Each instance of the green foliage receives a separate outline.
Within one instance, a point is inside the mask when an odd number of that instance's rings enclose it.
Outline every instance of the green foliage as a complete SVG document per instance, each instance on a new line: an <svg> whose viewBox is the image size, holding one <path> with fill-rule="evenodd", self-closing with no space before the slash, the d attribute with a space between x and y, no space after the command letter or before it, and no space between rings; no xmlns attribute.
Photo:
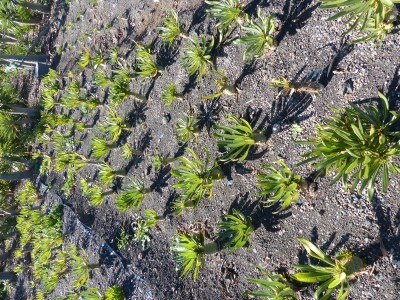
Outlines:
<svg viewBox="0 0 400 300"><path fill-rule="evenodd" d="M121 103L132 95L132 92L131 92L129 87L131 79L131 73L128 67L126 67L120 66L116 71L115 69L115 73L112 79L110 87L110 94L111 102L113 105L117 105Z"/></svg>
<svg viewBox="0 0 400 300"><path fill-rule="evenodd" d="M227 247L234 251L239 248L244 247L249 244L249 240L250 236L254 229L251 217L243 215L242 213L234 209L233 209L231 214L224 214L222 217L222 221L218 222L219 231L218 234L218 239L223 243L224 247Z"/></svg>
<svg viewBox="0 0 400 300"><path fill-rule="evenodd" d="M152 164L153 168L157 171L161 170L161 168L170 164L177 159L173 158L175 157L170 157L167 155L164 156L162 155L157 151L156 151L155 155L151 157Z"/></svg>
<svg viewBox="0 0 400 300"><path fill-rule="evenodd" d="M319 287L314 294L314 298L319 299L322 295L322 299L328 299L335 290L336 288L340 287L336 300L343 300L347 298L350 290L350 284L349 279L352 279L363 267L363 263L361 259L346 251L336 256L333 260L314 244L306 239L298 238L299 242L303 245L309 255L328 265L329 266L313 265L295 265L294 267L302 272L292 275L297 281L308 283L320 283Z"/></svg>
<svg viewBox="0 0 400 300"><path fill-rule="evenodd" d="M265 278L265 279L248 278L248 281L255 284L261 288L261 289L254 291L246 291L246 295L258 298L262 300L297 300L299 299L289 283L282 275L278 274L272 274L265 270L260 267L258 267L262 272Z"/></svg>
<svg viewBox="0 0 400 300"><path fill-rule="evenodd" d="M74 278L74 289L79 290L89 279L91 270L99 267L98 264L90 264L88 256L84 249L79 249L74 245L70 244L68 250L68 264L71 269L71 273Z"/></svg>
<svg viewBox="0 0 400 300"><path fill-rule="evenodd" d="M103 160L108 156L110 150L119 147L115 144L107 142L104 138L96 137L94 136L91 141L92 149L92 154L96 159Z"/></svg>
<svg viewBox="0 0 400 300"><path fill-rule="evenodd" d="M176 90L176 85L173 83L169 83L166 88L163 92L161 97L162 101L166 106L170 106L174 101L178 99L182 99L180 94L178 94Z"/></svg>
<svg viewBox="0 0 400 300"><path fill-rule="evenodd" d="M94 81L97 87L106 87L110 86L111 82L111 80L104 69L103 68L99 68L94 71L93 76Z"/></svg>
<svg viewBox="0 0 400 300"><path fill-rule="evenodd" d="M205 99L210 99L217 98L224 94L231 96L233 96L237 95L237 91L235 86L231 85L228 84L228 78L225 72L212 70L214 71L211 72L216 75L217 75L217 80L215 80L215 83L218 89L216 93L210 95L204 96L202 97Z"/></svg>
<svg viewBox="0 0 400 300"><path fill-rule="evenodd" d="M159 73L161 69L160 68L156 63L150 51L150 49L140 44L137 44L136 61L136 66L139 70L135 73L143 78L149 78L156 77Z"/></svg>
<svg viewBox="0 0 400 300"><path fill-rule="evenodd" d="M163 26L157 27L160 33L159 32L159 37L170 45L173 43L176 38L180 37L187 38L187 36L183 33L181 24L180 24L179 20L178 15L175 10L171 9L169 16L163 19Z"/></svg>
<svg viewBox="0 0 400 300"><path fill-rule="evenodd" d="M86 68L91 62L93 58L92 57L90 52L88 48L85 47L79 59L78 63L78 67L82 69Z"/></svg>
<svg viewBox="0 0 400 300"><path fill-rule="evenodd" d="M133 207L137 210L139 210L142 203L143 203L145 194L150 192L151 190L145 187L144 183L136 179L131 179L132 182L129 187L124 189L122 193L117 196L116 203L117 208L122 212L126 212L129 209Z"/></svg>
<svg viewBox="0 0 400 300"><path fill-rule="evenodd" d="M204 262L205 247L204 246L204 237L202 233L177 233L174 238L171 248L171 250L174 254L173 258L176 263L178 268L181 272L181 278L186 278L193 269L193 280L196 280L201 266Z"/></svg>
<svg viewBox="0 0 400 300"><path fill-rule="evenodd" d="M66 267L63 252L59 249L63 243L62 230L62 206L55 206L49 213L42 212L38 205L40 204L36 190L32 183L30 182L23 186L21 190L17 193L16 199L20 207L20 213L17 218L17 223L16 227L20 234L20 238L19 242L21 251L29 251L32 263L33 280L35 284L41 283L45 294L49 293L54 289L62 275L65 274ZM51 265L48 261L52 261Z"/></svg>
<svg viewBox="0 0 400 300"><path fill-rule="evenodd" d="M199 158L193 150L189 148L185 149L189 153L189 158L182 156L176 159L181 164L172 170L171 169L171 174L177 179L177 183L172 187L182 190L178 200L174 205L176 214L180 215L185 207L196 207L204 197L211 198L213 189L213 181L222 178L222 172L217 164L209 168L209 163L210 165L208 153L205 149L206 155L205 163L203 164Z"/></svg>
<svg viewBox="0 0 400 300"><path fill-rule="evenodd" d="M182 119L178 119L176 125L175 131L179 142L183 143L183 144L187 143L190 139L194 139L196 143L197 142L198 128L198 121L195 116L190 115L186 115L186 116L185 120Z"/></svg>
<svg viewBox="0 0 400 300"><path fill-rule="evenodd" d="M83 300L124 300L125 298L123 290L120 286L116 285L113 286L108 288L104 293L104 295L102 295L100 291L96 288L86 286L84 291L80 292L79 297Z"/></svg>
<svg viewBox="0 0 400 300"><path fill-rule="evenodd" d="M362 33L367 32L366 36L353 42L360 42L375 39L379 41L383 40L386 34L390 32L393 27L393 23L396 19L396 12L395 3L400 3L400 0L370 0L366 1L356 0L352 1L340 0L322 0L323 4L319 7L323 9L338 8L343 8L327 20L330 21L338 19L342 17L348 17L346 24L351 24L349 29L343 34L347 34L352 31L357 29Z"/></svg>
<svg viewBox="0 0 400 300"><path fill-rule="evenodd" d="M258 181L257 185L261 187L260 195L267 195L267 199L260 201L267 207L269 207L279 203L281 207L275 212L278 213L286 209L299 199L299 194L298 190L302 187L302 176L293 174L293 173L283 161L278 161L282 168L277 169L269 165L264 165L260 166L268 173L262 173L257 175Z"/></svg>
<svg viewBox="0 0 400 300"><path fill-rule="evenodd" d="M159 218L154 210L150 209L146 209L144 212L146 217L140 218L133 224L134 233L132 238L136 243L140 243L144 251L147 248L151 238L149 233L150 229L156 226L158 222Z"/></svg>
<svg viewBox="0 0 400 300"><path fill-rule="evenodd" d="M75 186L75 182L77 171L76 169L71 167L67 169L65 180L63 185L61 189L66 197L68 197L70 196L72 191Z"/></svg>
<svg viewBox="0 0 400 300"><path fill-rule="evenodd" d="M101 186L97 185L92 182L88 182L85 178L81 178L80 183L82 190L82 194L84 197L88 197L91 205L95 206L99 206L100 205L104 202L104 198L105 196L113 193L113 191L103 192Z"/></svg>
<svg viewBox="0 0 400 300"><path fill-rule="evenodd" d="M273 36L272 36L275 30L275 18L273 14L268 17L262 17L260 8L258 11L258 22L254 21L248 17L247 18L248 26L241 25L242 29L246 32L245 36L234 41L235 44L246 44L247 47L243 55L243 60L250 62L257 58L261 57L265 53L267 49L274 49L276 46L276 42Z"/></svg>
<svg viewBox="0 0 400 300"><path fill-rule="evenodd" d="M214 38L207 42L206 38L203 34L200 39L196 34L188 39L183 48L183 55L181 63L184 69L188 71L190 76L194 75L197 71L197 81L201 80L207 72L207 67L212 64L212 57L211 53L214 47Z"/></svg>
<svg viewBox="0 0 400 300"><path fill-rule="evenodd" d="M251 148L255 145L266 141L266 137L263 132L255 132L249 122L244 119L240 119L232 115L228 115L228 121L233 124L228 126L220 125L215 125L215 128L224 131L224 133L216 133L213 135L221 139L217 143L218 147L225 147L227 151L224 155L220 160L223 161L236 161L240 162L244 161L247 157Z"/></svg>
<svg viewBox="0 0 400 300"><path fill-rule="evenodd" d="M124 170L113 170L112 167L107 164L101 164L99 167L99 171L100 183L104 185L104 186L108 186L118 177L125 177L126 175L126 171Z"/></svg>
<svg viewBox="0 0 400 300"><path fill-rule="evenodd" d="M316 161L315 170L323 170L327 173L333 169L337 174L333 180L334 183L340 179L347 188L347 182L351 182L351 189L355 189L360 184L359 192L367 188L369 200L373 197L375 190L375 183L379 173L382 180L382 192L387 192L389 184L390 174L397 175L400 171L400 167L392 160L400 155L400 132L396 130L400 116L399 112L389 111L389 102L383 94L379 93L381 101L381 107L374 105L368 105L362 109L353 104L341 111L335 108L331 108L336 114L324 125L317 125L317 137L311 137L309 141L300 143L312 146L312 150L304 155L307 159L302 164L312 161Z"/></svg>
<svg viewBox="0 0 400 300"><path fill-rule="evenodd" d="M104 132L108 135L111 136L111 140L112 142L116 142L124 130L130 130L126 121L118 115L117 111L111 108L108 109L108 114L105 119L101 124L101 125L99 129Z"/></svg>
<svg viewBox="0 0 400 300"><path fill-rule="evenodd" d="M223 0L219 1L204 1L208 4L212 6L206 10L212 17L218 20L217 26L221 32L225 32L228 29L234 27L238 23L242 22L244 4L240 4L240 0Z"/></svg>

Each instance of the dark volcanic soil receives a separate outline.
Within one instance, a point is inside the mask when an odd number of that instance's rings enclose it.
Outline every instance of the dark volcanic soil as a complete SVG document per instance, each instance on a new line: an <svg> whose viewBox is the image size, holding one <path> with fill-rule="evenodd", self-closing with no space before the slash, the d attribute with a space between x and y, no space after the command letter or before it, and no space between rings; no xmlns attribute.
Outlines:
<svg viewBox="0 0 400 300"><path fill-rule="evenodd" d="M51 53L54 68L65 76L71 70L87 91L93 91L92 69L79 70L76 64L84 48L106 51L118 45L121 55L130 65L134 63L134 41L153 42L158 61L166 70L156 79L143 81L134 78L131 88L149 96L148 104L140 105L129 99L117 108L119 113L131 116L133 131L125 140L145 152L131 162L121 159L122 148L113 150L108 160L114 169L126 168L130 176L138 178L157 188L146 196L142 210L150 207L166 218L151 233L150 247L144 251L133 242L123 249L117 251L117 238L122 228L128 228L135 218L133 210L121 215L115 207L115 194L107 198L106 203L94 209L81 194L79 183L70 197L66 198L60 190L65 174L54 173L36 180L40 186L52 183L46 199L47 204L64 203L65 243L72 243L84 247L90 258L101 263L101 269L94 272L89 284L103 290L114 284L122 285L128 299L245 299L244 292L255 287L245 279L260 275L255 266L262 266L270 271L294 273L293 264L307 262L307 257L296 237L304 237L313 241L330 254L346 248L360 255L368 266L351 287L350 299L400 299L400 186L398 178L392 178L388 194L377 193L372 202L365 195L343 191L341 184L330 185L331 176L319 179L317 195L303 195L295 206L279 214L273 214L273 209L262 208L257 195L256 176L261 170L260 165L282 159L300 174L307 177L312 171L310 166L295 167L307 149L293 142L315 134L315 125L331 115L329 106L342 107L353 101L364 103L376 100L377 91L381 90L396 101L400 101L399 73L399 33L389 35L381 45L375 46L371 43L352 45L340 39L345 26L342 21L325 22L331 12L318 9L318 1L249 1L247 12L255 17L258 6L265 14L276 13L280 27L277 49L248 66L242 61L243 47L228 42L216 53L214 67L225 70L231 82L236 82L240 92L237 99L225 95L215 101L203 100L202 96L215 92L214 79L208 74L202 82L196 83L179 64L182 53L179 41L168 49L157 37L157 27L171 8L176 9L187 31L215 35L214 22L206 14L204 1L85 0L73 1L68 5L56 3L50 21L53 25L46 38L45 50ZM177 195L172 187L175 178L169 176L170 166L158 172L151 167L151 156L158 151L165 155L177 155L183 151L174 134L176 120L191 112L195 114L210 113L212 121L225 122L227 115L244 116L257 126L271 129L274 124L282 130L272 134L265 144L257 148L243 164L232 164L225 168L227 179L216 182L212 199L201 203L196 209L177 217L171 213L171 202ZM189 278L180 280L169 249L172 238L178 228L186 228L197 222L207 223L212 238L216 233L216 225L222 215L234 208L252 216L255 228L250 247L234 251L224 250L207 257L196 282ZM302 79L313 73L324 88L318 96L295 95L291 98L277 98L278 90L267 87L272 79L282 77ZM208 131L205 125L196 141L190 141L187 146L201 154L206 147L214 160L219 154L212 128ZM175 82L179 90L186 92L184 99L166 107L161 101L162 90L171 82ZM77 133L78 153L89 156L91 136L100 134L95 129L84 134ZM13 299L28 299L32 294L27 276L20 279ZM73 287L68 279L63 279L49 299L64 296ZM81 117L87 123L96 125L104 114L104 109ZM97 179L96 168L88 168L79 176ZM296 122L304 129L298 137L292 138L292 126ZM311 299L312 287L301 290L302 299ZM352 89L343 96L345 82L352 82ZM115 187L118 192L128 182L118 182ZM231 36L242 35L237 28ZM334 72L326 73L332 62Z"/></svg>

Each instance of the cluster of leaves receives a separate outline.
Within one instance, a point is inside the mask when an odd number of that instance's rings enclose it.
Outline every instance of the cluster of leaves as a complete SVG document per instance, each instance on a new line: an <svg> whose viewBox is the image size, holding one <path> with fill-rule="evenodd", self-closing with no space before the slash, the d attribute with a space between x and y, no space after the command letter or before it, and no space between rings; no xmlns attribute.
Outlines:
<svg viewBox="0 0 400 300"><path fill-rule="evenodd" d="M322 4L319 8L328 9L343 8L327 20L330 21L338 19L342 17L348 17L346 24L350 24L349 29L344 34L348 34L352 31L357 29L361 33L366 35L352 42L355 43L373 40L375 40L379 43L383 41L387 34L392 31L394 24L393 24L396 20L397 11L395 4L400 2L399 0L381 0L359 1L333 0L322 0Z"/></svg>
<svg viewBox="0 0 400 300"><path fill-rule="evenodd" d="M195 152L189 148L185 150L189 153L189 157L182 156L176 159L180 164L171 171L171 174L177 179L177 183L172 187L182 190L182 192L179 196L178 200L174 203L175 213L179 215L182 213L185 208L197 206L203 198L207 197L209 200L212 196L213 184L214 180L222 179L222 173L218 165L215 164L211 167L209 167L209 156L206 150L206 157L204 165Z"/></svg>
<svg viewBox="0 0 400 300"><path fill-rule="evenodd" d="M146 187L143 182L137 179L131 179L131 184L123 190L121 194L118 195L116 201L116 205L120 212L125 212L129 209L133 208L133 207L137 210L139 210L144 200L145 194L150 193L151 189Z"/></svg>
<svg viewBox="0 0 400 300"><path fill-rule="evenodd" d="M346 188L351 181L351 189L354 190L360 183L359 192L367 188L369 200L373 197L375 190L375 183L379 173L381 174L382 182L382 192L387 192L389 185L390 173L395 175L400 172L400 168L393 160L400 155L400 132L396 129L400 118L400 113L393 111L389 111L389 100L380 92L381 107L374 105L368 105L362 109L353 104L343 110L332 108L335 114L325 125L317 125L317 136L300 143L312 146L312 150L304 155L307 159L301 163L314 162L316 170L323 170L327 173L332 170L336 172L333 182L340 180Z"/></svg>
<svg viewBox="0 0 400 300"><path fill-rule="evenodd" d="M215 128L224 131L223 133L216 133L213 135L221 139L216 143L220 147L225 147L227 151L224 155L220 160L223 161L236 161L240 162L244 161L247 157L251 148L255 145L264 142L266 139L265 133L261 132L254 131L252 127L249 122L244 119L240 119L232 115L228 115L228 121L233 123L227 126L223 125L215 125Z"/></svg>

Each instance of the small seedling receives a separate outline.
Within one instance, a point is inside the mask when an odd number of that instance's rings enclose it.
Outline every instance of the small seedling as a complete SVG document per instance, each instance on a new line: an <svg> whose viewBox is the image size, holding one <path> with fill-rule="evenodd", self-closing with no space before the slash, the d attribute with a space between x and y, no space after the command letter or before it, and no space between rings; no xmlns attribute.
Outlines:
<svg viewBox="0 0 400 300"><path fill-rule="evenodd" d="M267 195L267 199L260 201L267 207L269 207L279 203L281 207L275 212L278 213L288 208L299 199L299 189L301 189L305 183L300 175L294 175L287 165L282 161L277 161L282 167L278 170L272 166L266 165L260 166L269 173L262 173L257 175L258 181L257 185L263 189L259 193L259 195Z"/></svg>
<svg viewBox="0 0 400 300"><path fill-rule="evenodd" d="M187 115L185 120L181 119L177 120L175 131L178 139L182 144L188 143L187 142L192 139L197 143L197 136L199 131L198 126L198 121L195 116Z"/></svg>
<svg viewBox="0 0 400 300"><path fill-rule="evenodd" d="M234 209L233 209L231 214L226 214L222 216L222 221L218 222L219 231L218 234L218 239L222 242L224 247L227 247L234 251L239 248L244 247L249 244L249 240L250 236L254 229L251 217L245 216L240 212Z"/></svg>
<svg viewBox="0 0 400 300"><path fill-rule="evenodd" d="M173 157L169 157L168 155L162 156L157 150L156 153L151 158L153 168L157 171L161 170L161 168L166 166L170 164L177 159Z"/></svg>
<svg viewBox="0 0 400 300"><path fill-rule="evenodd" d="M166 88L163 92L162 94L162 98L161 98L163 102L166 106L170 106L175 100L182 99L183 96L176 91L176 85L173 83L169 83Z"/></svg>
<svg viewBox="0 0 400 300"><path fill-rule="evenodd" d="M111 136L111 140L112 142L116 142L124 130L128 131L132 131L131 130L127 121L119 116L116 110L109 108L108 110L108 114L105 119L101 124L99 127L100 130L104 132L108 135Z"/></svg>
<svg viewBox="0 0 400 300"><path fill-rule="evenodd" d="M104 139L99 137L94 136L91 141L92 149L92 156L99 160L104 160L112 149L116 149L120 146L114 143L110 143Z"/></svg>
<svg viewBox="0 0 400 300"><path fill-rule="evenodd" d="M211 72L216 75L217 75L218 79L215 82L218 89L217 92L211 95L203 96L204 99L210 99L217 98L224 94L227 95L232 96L236 96L237 94L237 88L233 85L229 85L228 82L228 78L225 72L212 70L214 71Z"/></svg>
<svg viewBox="0 0 400 300"><path fill-rule="evenodd" d="M74 284L74 289L79 290L89 279L90 274L91 270L101 267L97 263L93 264L89 263L89 259L87 253L82 249L77 249L75 245L70 244L68 251L68 263L71 269L71 274L75 277Z"/></svg>
<svg viewBox="0 0 400 300"><path fill-rule="evenodd" d="M272 34L275 32L275 18L273 14L268 17L262 17L260 8L258 11L258 22L254 21L247 16L245 20L249 23L248 26L242 25L241 24L241 28L246 32L245 36L234 41L235 44L246 44L247 47L243 55L243 60L250 62L257 58L263 56L268 49L275 49L276 45L276 42Z"/></svg>
<svg viewBox="0 0 400 300"><path fill-rule="evenodd" d="M299 242L303 245L309 255L328 265L329 266L315 265L295 265L294 267L301 272L293 275L294 279L301 282L310 283L321 283L320 287L314 292L314 298L319 299L321 295L323 299L328 299L339 285L340 289L336 299L346 299L350 291L350 280L356 276L364 267L363 261L358 257L347 251L345 251L338 255L333 260L321 250L318 246L307 240L302 238L298 238Z"/></svg>
<svg viewBox="0 0 400 300"><path fill-rule="evenodd" d="M90 204L94 206L98 206L102 204L104 201L104 197L111 195L115 192L111 190L106 192L103 192L101 187L92 182L88 182L86 179L82 178L80 181L80 183L82 190L82 195L85 197L89 198Z"/></svg>
<svg viewBox="0 0 400 300"><path fill-rule="evenodd" d="M266 135L262 132L255 132L249 122L244 119L240 119L232 115L228 115L228 121L233 124L229 126L219 125L215 125L215 128L224 131L224 133L216 133L213 135L221 139L221 140L216 143L220 147L225 147L227 150L223 157L219 160L224 161L236 161L240 162L244 161L247 157L251 148L255 145L262 143L266 141Z"/></svg>
<svg viewBox="0 0 400 300"><path fill-rule="evenodd" d="M400 118L400 113L393 111L389 111L389 103L387 98L379 92L381 107L374 105L369 105L361 109L351 102L349 107L342 110L331 108L336 113L325 125L317 125L317 136L307 141L298 143L313 146L312 150L304 155L307 159L300 164L316 161L314 168L318 171L324 171L328 174L332 169L337 173L332 182L341 180L345 188L351 182L351 190L355 190L360 183L359 192L367 188L369 199L372 199L375 192L375 185L379 172L381 176L382 193L386 193L389 186L390 173L396 176L400 171L399 165L392 160L400 155L400 142L399 132L396 127Z"/></svg>
<svg viewBox="0 0 400 300"><path fill-rule="evenodd" d="M244 15L243 8L244 10L244 4L241 4L239 0L224 0L220 1L204 1L208 4L212 6L206 10L210 15L218 20L217 26L222 34L226 32L230 27L232 30L237 23L242 24Z"/></svg>
<svg viewBox="0 0 400 300"><path fill-rule="evenodd" d="M291 132L292 138L295 139L301 134L304 130L299 124L295 123L292 125Z"/></svg>
<svg viewBox="0 0 400 300"><path fill-rule="evenodd" d="M258 298L262 300L299 300L296 294L291 285L282 275L278 274L273 274L260 267L256 267L263 273L264 279L249 278L247 282L253 283L260 287L261 289L253 291L246 291L246 295Z"/></svg>
<svg viewBox="0 0 400 300"><path fill-rule="evenodd" d="M197 233L180 233L178 232L175 236L171 248L172 253L173 251L173 258L177 265L177 267L181 272L181 278L185 278L193 269L193 280L197 279L200 268L203 264L205 255L215 253L218 249L218 245L214 242L208 243L210 244L205 244L203 232Z"/></svg>
<svg viewBox="0 0 400 300"><path fill-rule="evenodd" d="M136 66L138 70L136 74L143 78L153 78L157 76L161 71L161 69L156 63L150 51L150 49L140 44L135 44L137 45L136 60Z"/></svg>
<svg viewBox="0 0 400 300"><path fill-rule="evenodd" d="M188 37L187 35L183 33L183 30L181 25L179 21L178 15L175 10L171 10L169 16L163 19L163 26L157 28L160 32L159 36L162 39L170 45L179 37L187 39Z"/></svg>
<svg viewBox="0 0 400 300"><path fill-rule="evenodd" d="M178 201L174 203L175 213L179 215L182 213L184 208L195 207L199 204L202 199L206 197L209 199L212 197L213 181L216 180L221 179L223 175L218 165L215 165L210 168L209 163L210 165L208 153L206 150L206 159L204 165L200 160L193 150L189 148L186 149L189 154L189 158L182 156L176 159L181 164L173 169L170 173L179 181L172 187L182 190L182 194L180 194Z"/></svg>
<svg viewBox="0 0 400 300"><path fill-rule="evenodd" d="M116 285L114 285L106 290L102 296L102 294L97 288L89 287L86 286L84 291L80 292L79 295L73 296L73 298L69 299L63 299L66 300L74 300L78 298L79 297L83 300L124 300L125 298L123 290L120 286Z"/></svg>
<svg viewBox="0 0 400 300"><path fill-rule="evenodd" d="M126 177L126 171L124 170L114 170L107 164L101 164L99 167L99 171L100 183L106 186L110 185L117 177Z"/></svg>
<svg viewBox="0 0 400 300"><path fill-rule="evenodd" d="M123 151L121 156L127 160L129 161L133 159L134 156L140 156L144 153L142 151L134 149L132 146L127 143L122 146L122 151Z"/></svg>
<svg viewBox="0 0 400 300"><path fill-rule="evenodd" d="M81 55L78 63L78 67L82 69L86 68L90 63L92 61L92 57L88 48L85 47Z"/></svg>
<svg viewBox="0 0 400 300"><path fill-rule="evenodd" d="M143 251L147 248L149 243L151 239L151 237L149 233L150 229L156 227L159 219L161 219L154 210L150 209L146 209L144 212L146 217L140 218L133 224L134 233L133 236L133 240L137 243L141 244Z"/></svg>
<svg viewBox="0 0 400 300"><path fill-rule="evenodd" d="M206 38L203 34L200 39L196 34L188 39L186 43L183 48L183 55L181 63L184 69L188 70L190 77L196 73L197 73L197 79L198 81L202 79L206 73L208 66L212 65L212 57L211 53L214 47L214 38L207 42Z"/></svg>
<svg viewBox="0 0 400 300"><path fill-rule="evenodd" d="M134 207L138 212L144 200L144 195L151 192L151 189L145 187L144 183L136 179L132 179L129 187L124 189L122 193L118 195L116 201L116 205L120 212L125 212L129 209Z"/></svg>
<svg viewBox="0 0 400 300"><path fill-rule="evenodd" d="M111 82L111 80L104 69L102 68L98 68L98 69L94 71L93 76L94 81L97 87L102 87L104 88L110 86Z"/></svg>

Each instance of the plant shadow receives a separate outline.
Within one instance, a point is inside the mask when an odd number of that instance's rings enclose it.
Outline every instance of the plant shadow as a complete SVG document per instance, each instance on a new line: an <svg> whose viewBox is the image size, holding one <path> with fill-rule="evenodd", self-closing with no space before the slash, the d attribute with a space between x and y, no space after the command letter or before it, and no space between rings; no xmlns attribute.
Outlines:
<svg viewBox="0 0 400 300"><path fill-rule="evenodd" d="M312 13L319 5L319 3L315 4L311 6L313 2L312 0L302 0L298 1L286 0L283 10L283 13L277 13L276 16L282 23L281 29L276 37L276 40L278 44L282 41L287 34L292 36L296 34L298 30L302 28L306 23L307 20L311 17Z"/></svg>
<svg viewBox="0 0 400 300"><path fill-rule="evenodd" d="M275 232L279 231L279 221L289 217L292 213L288 211L277 214L273 214L273 208L271 209L263 207L261 203L257 199L256 201L252 201L249 196L249 192L247 192L243 195L238 195L231 204L229 210L229 214L234 209L241 212L246 216L250 216L252 219L252 223L254 227L254 230L256 230L262 226L269 232Z"/></svg>

